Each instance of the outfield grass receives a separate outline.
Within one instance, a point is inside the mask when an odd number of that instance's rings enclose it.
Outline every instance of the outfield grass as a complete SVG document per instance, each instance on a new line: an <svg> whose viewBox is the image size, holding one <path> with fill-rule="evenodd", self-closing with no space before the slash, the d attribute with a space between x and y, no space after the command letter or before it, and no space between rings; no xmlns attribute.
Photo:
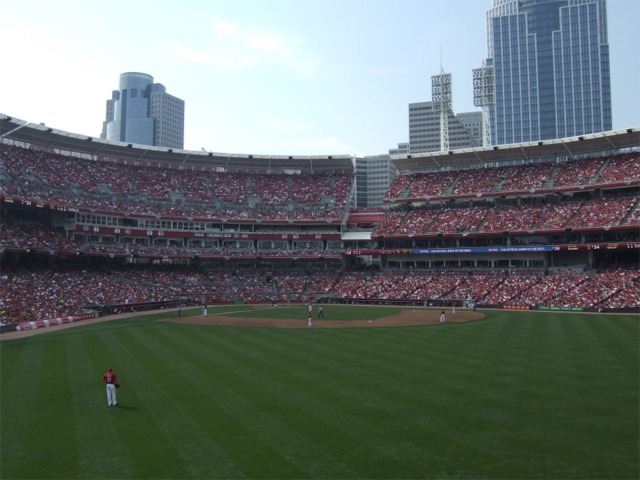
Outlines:
<svg viewBox="0 0 640 480"><path fill-rule="evenodd" d="M281 329L214 327L161 322L170 312L61 330L0 344L0 479L35 478L512 478L638 479L639 475L639 316L486 311L486 319L467 323L416 327L349 329ZM101 376L110 365L124 384L118 392L119 407L107 407ZM387 309L328 306L332 318L368 318ZM264 310L261 315L285 315L285 308ZM298 315L304 307L289 308Z"/></svg>

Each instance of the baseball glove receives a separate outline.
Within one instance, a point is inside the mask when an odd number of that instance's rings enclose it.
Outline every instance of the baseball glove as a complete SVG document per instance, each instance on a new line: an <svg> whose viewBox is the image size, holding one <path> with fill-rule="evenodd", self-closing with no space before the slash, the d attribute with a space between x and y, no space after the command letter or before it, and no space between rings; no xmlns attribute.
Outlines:
<svg viewBox="0 0 640 480"><path fill-rule="evenodd" d="M115 386L116 389L120 388L120 384L118 383L116 383Z"/></svg>

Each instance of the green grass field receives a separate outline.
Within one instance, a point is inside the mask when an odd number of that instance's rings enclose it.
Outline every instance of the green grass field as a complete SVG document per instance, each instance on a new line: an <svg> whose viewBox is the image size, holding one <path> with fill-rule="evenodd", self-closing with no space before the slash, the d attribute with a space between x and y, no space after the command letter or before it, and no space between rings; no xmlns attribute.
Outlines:
<svg viewBox="0 0 640 480"><path fill-rule="evenodd" d="M639 479L639 406L639 316L484 311L486 318L469 323L396 328L336 329L280 329L215 327L161 322L170 312L61 330L0 344L0 479L61 479L312 478L345 478ZM326 311L332 318L365 319L398 312L393 308L329 306ZM105 389L100 379L109 365L120 376L119 407L107 407ZM262 310L258 315L300 315L305 306ZM236 305L223 308L228 311L250 308ZM210 308L210 315L224 309Z"/></svg>

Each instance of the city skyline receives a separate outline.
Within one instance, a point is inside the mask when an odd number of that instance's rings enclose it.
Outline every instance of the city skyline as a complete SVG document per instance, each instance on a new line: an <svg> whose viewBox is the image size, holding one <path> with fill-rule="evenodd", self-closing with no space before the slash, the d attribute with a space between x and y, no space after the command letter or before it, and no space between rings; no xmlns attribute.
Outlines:
<svg viewBox="0 0 640 480"><path fill-rule="evenodd" d="M485 87L490 93L484 92L482 104L489 107L491 130L491 144L510 144L569 137L612 130L609 50L606 15L606 0L567 0L554 2L537 0L495 0L487 24L487 40L489 52L485 67L489 73L486 79L494 88Z"/></svg>
<svg viewBox="0 0 640 480"><path fill-rule="evenodd" d="M0 113L74 133L98 136L104 118L105 102L119 74L130 71L144 72L159 80L174 95L185 101L185 149L217 152L298 155L352 154L358 156L382 154L409 139L408 104L429 101L431 76L443 70L452 74L454 113L481 111L473 105L472 71L486 58L486 13L491 6L491 0L455 0L444 2L417 0L387 1L365 0L308 2L240 0L236 2L191 2L179 8L158 8L146 0L129 4L116 0L109 9L77 1L48 2L29 0L4 4L0 27L16 44L5 51L4 60L13 73L0 78ZM640 125L640 103L635 80L640 74L640 61L629 46L640 44L640 3L635 0L609 0L607 4L610 47L614 130Z"/></svg>
<svg viewBox="0 0 640 480"><path fill-rule="evenodd" d="M107 100L106 111L106 116L100 137L112 141L117 141L179 149L184 149L184 101L168 93L165 86L160 83L154 83L153 76L140 72L124 72L120 75L119 88L113 91L111 99Z"/></svg>

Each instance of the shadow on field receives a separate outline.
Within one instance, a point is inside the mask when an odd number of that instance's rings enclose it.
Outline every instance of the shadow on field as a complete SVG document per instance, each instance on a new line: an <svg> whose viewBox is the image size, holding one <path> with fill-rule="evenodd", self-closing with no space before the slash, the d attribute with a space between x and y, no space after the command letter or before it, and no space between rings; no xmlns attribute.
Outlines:
<svg viewBox="0 0 640 480"><path fill-rule="evenodd" d="M138 407L132 406L123 405L122 403L118 403L117 407L115 407L115 409L124 410L134 411L138 411L140 410Z"/></svg>

